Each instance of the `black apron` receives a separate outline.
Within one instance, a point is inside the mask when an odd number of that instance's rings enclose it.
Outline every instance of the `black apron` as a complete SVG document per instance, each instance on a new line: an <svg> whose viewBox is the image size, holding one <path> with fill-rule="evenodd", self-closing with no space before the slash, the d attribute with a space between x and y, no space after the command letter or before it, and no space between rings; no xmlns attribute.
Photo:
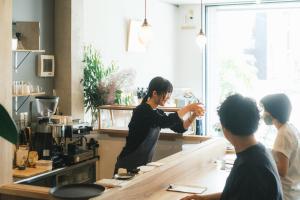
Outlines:
<svg viewBox="0 0 300 200"><path fill-rule="evenodd" d="M160 133L160 127L156 127L150 129L149 133L144 140L137 148L137 149L130 153L131 154L126 155L123 157L119 156L116 163L115 168L114 174L116 174L119 168L124 168L128 170L128 171L132 171L136 169L138 167L146 164L152 161L152 159L155 149Z"/></svg>

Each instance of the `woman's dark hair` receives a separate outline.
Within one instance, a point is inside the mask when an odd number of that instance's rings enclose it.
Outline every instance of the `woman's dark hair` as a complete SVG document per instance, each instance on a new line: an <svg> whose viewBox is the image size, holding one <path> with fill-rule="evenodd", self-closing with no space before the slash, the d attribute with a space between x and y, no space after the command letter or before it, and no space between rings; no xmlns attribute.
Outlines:
<svg viewBox="0 0 300 200"><path fill-rule="evenodd" d="M286 123L289 119L292 108L291 102L290 101L287 95L286 95L282 93L278 94L274 94L268 95L262 98L260 102L263 106L265 111L269 112L271 115L273 117L279 121L281 123Z"/></svg>
<svg viewBox="0 0 300 200"><path fill-rule="evenodd" d="M254 134L258 128L260 118L258 109L255 101L249 98L243 96L239 94L235 94L227 97L226 99L217 110L222 126L228 130L233 134L239 136L248 136Z"/></svg>
<svg viewBox="0 0 300 200"><path fill-rule="evenodd" d="M166 95L168 93L172 93L173 89L173 87L170 81L161 77L156 77L152 79L149 84L147 93L145 97L143 98L142 103L145 103L148 99L152 97L153 91L156 91L158 95Z"/></svg>

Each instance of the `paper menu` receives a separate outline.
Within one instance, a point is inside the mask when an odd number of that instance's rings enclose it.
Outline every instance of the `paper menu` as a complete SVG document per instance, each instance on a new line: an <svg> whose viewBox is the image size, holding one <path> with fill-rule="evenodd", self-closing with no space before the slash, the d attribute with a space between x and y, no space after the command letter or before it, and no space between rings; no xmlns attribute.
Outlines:
<svg viewBox="0 0 300 200"><path fill-rule="evenodd" d="M199 186L186 185L172 184L171 183L167 189L167 191L171 191L187 193L200 194L204 192L208 188Z"/></svg>

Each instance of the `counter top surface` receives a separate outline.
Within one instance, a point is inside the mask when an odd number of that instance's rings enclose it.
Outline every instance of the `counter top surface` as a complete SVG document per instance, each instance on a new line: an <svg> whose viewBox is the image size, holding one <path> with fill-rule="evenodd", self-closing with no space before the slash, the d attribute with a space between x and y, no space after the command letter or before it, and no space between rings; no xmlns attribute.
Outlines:
<svg viewBox="0 0 300 200"><path fill-rule="evenodd" d="M167 157L158 161L159 162L164 163L164 165L157 167L153 170L137 176L132 179L125 185L120 188L116 188L110 189L103 193L101 196L93 198L93 200L103 200L112 199L116 200L120 199L145 199L149 200L166 199L179 199L190 194L166 191L167 187L171 184L189 185L196 186L206 187L207 189L205 193L221 192L222 191L229 172L224 170L218 170L214 161L221 156L224 156L226 144L223 139L211 139L209 140L189 148L186 150Z"/></svg>
<svg viewBox="0 0 300 200"><path fill-rule="evenodd" d="M145 199L149 200L166 199L179 199L189 194L184 193L165 191L170 184L175 184L192 185L206 187L207 189L204 193L220 192L223 188L229 172L222 170L218 170L216 165L214 164L214 160L223 156L226 148L226 143L221 139L210 139L178 153L177 153L157 161L165 164L164 165L157 167L153 170L140 175L132 179L123 187L110 189L106 191L101 195L91 199L96 200L105 200L112 199L117 200L130 199ZM23 186L26 191L26 196L42 199L52 199L48 193L50 191L40 187L32 186L30 187L19 184L1 186L0 189L0 193L7 194L25 196L21 191Z"/></svg>

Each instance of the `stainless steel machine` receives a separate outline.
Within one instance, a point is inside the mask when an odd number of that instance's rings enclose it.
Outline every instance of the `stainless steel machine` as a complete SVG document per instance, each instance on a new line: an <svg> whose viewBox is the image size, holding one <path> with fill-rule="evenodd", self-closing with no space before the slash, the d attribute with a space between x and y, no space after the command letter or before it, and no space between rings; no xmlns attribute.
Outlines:
<svg viewBox="0 0 300 200"><path fill-rule="evenodd" d="M98 144L96 140L92 140L88 141L85 135L89 134L92 128L91 126L81 125L69 125L58 123L54 123L51 121L51 117L56 110L59 99L59 97L53 96L37 96L36 99L37 111L39 115L37 122L36 132L35 132L33 148L38 152L40 159L51 159L53 162L53 168L61 167L66 165L70 165L91 159L97 156L98 148Z"/></svg>

